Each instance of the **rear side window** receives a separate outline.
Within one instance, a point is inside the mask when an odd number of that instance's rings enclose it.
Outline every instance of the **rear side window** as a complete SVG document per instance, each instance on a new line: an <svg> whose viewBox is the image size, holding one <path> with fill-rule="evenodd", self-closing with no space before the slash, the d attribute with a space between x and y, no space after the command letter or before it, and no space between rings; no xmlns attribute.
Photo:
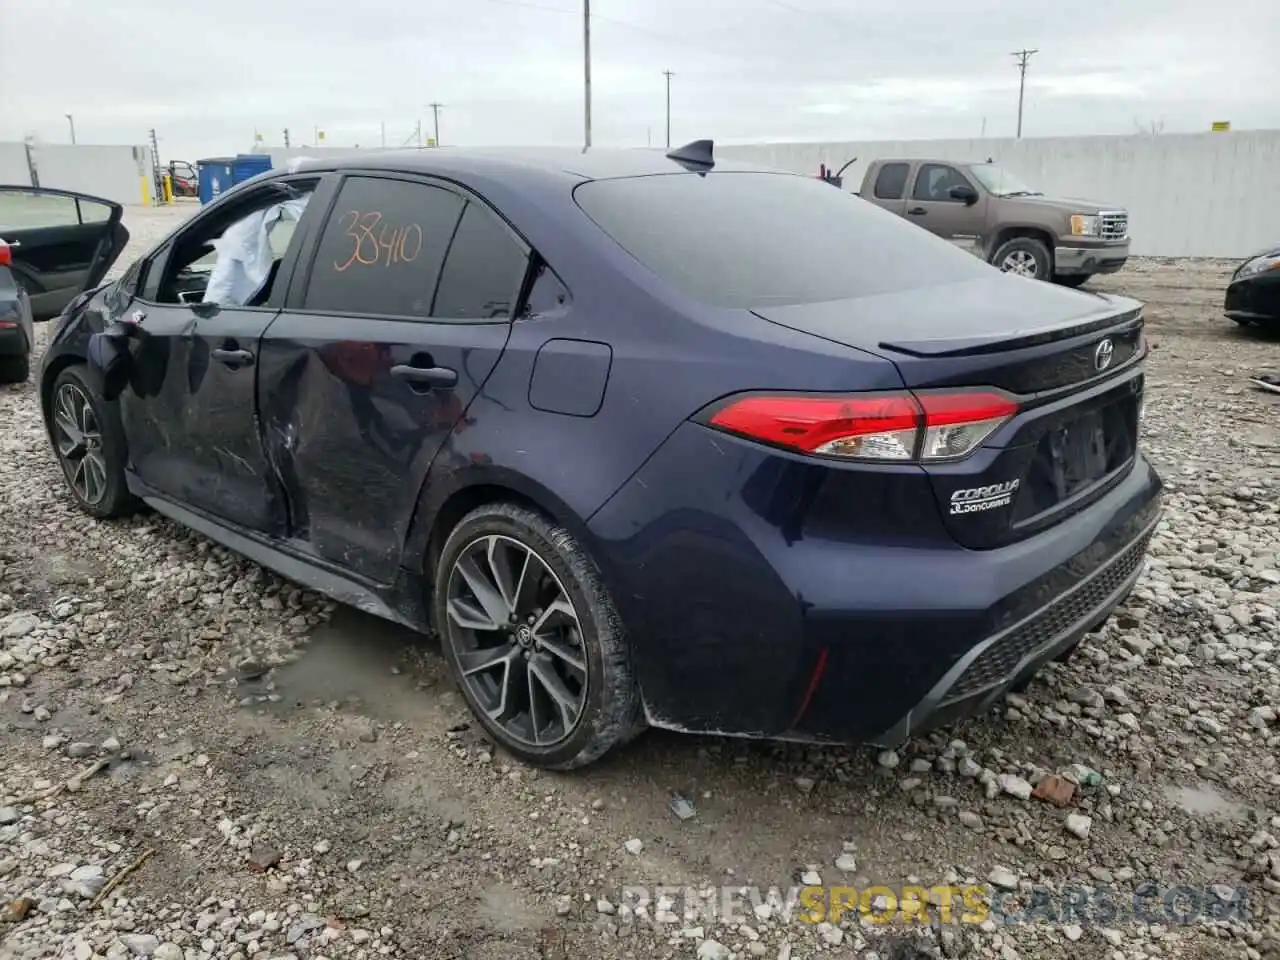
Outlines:
<svg viewBox="0 0 1280 960"><path fill-rule="evenodd" d="M991 269L969 253L883 209L813 178L771 173L715 172L707 175L681 174L591 181L578 186L574 196L585 213L633 257L658 276L695 299L716 306L747 309L861 297L964 280L985 275Z"/></svg>
<svg viewBox="0 0 1280 960"><path fill-rule="evenodd" d="M525 277L528 260L525 250L490 210L475 201L468 203L456 231L445 262L431 315L440 319L477 320L511 317Z"/></svg>
<svg viewBox="0 0 1280 960"><path fill-rule="evenodd" d="M909 170L909 165L905 163L890 163L884 165L880 170L874 185L874 196L879 199L894 200L902 199L904 192Z"/></svg>
<svg viewBox="0 0 1280 960"><path fill-rule="evenodd" d="M428 318L430 314L445 257L466 201L448 190L422 183L367 177L355 177L345 180L319 242L302 308L330 312Z"/></svg>
<svg viewBox="0 0 1280 960"><path fill-rule="evenodd" d="M81 198L40 192L36 190L7 190L0 190L0 229L29 229L97 223L104 223L110 219L113 209L108 205Z"/></svg>

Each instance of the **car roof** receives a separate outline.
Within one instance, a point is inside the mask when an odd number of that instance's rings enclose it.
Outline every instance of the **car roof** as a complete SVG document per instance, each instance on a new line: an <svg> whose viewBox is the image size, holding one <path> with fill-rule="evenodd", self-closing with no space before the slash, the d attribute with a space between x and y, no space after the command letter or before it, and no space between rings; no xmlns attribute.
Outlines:
<svg viewBox="0 0 1280 960"><path fill-rule="evenodd" d="M591 148L579 149L546 147L508 148L471 148L433 147L420 149L385 151L358 151L337 157L302 160L296 167L297 171L374 170L410 173L455 174L480 173L514 178L557 178L568 182L681 173L707 170L667 157L662 149ZM717 159L709 172L747 172L784 173L777 169L733 160Z"/></svg>

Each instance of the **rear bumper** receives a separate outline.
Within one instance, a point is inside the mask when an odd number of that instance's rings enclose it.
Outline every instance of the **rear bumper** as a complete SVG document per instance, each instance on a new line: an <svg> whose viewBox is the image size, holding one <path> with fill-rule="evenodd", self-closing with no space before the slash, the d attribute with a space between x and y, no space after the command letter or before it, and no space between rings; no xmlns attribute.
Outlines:
<svg viewBox="0 0 1280 960"><path fill-rule="evenodd" d="M1059 275L1090 275L1112 273L1121 269L1127 261L1129 254L1129 240L1102 246L1056 246L1054 253L1054 274Z"/></svg>
<svg viewBox="0 0 1280 960"><path fill-rule="evenodd" d="M1132 542L1102 566L1067 591L1017 623L975 645L952 666L917 705L872 742L884 746L896 746L911 737L985 710L1015 685L1036 673L1042 666L1073 648L1086 634L1101 625L1132 590L1142 572L1147 547L1158 522L1158 517Z"/></svg>
<svg viewBox="0 0 1280 960"><path fill-rule="evenodd" d="M891 743L979 709L1103 621L1136 581L1160 505L1160 480L1140 454L1122 480L1085 510L1025 540L988 550L965 550L946 533L926 476L916 468L832 470L688 423L680 428L628 484L589 521L598 555L628 633L647 714L655 726L698 732L811 741Z"/></svg>
<svg viewBox="0 0 1280 960"><path fill-rule="evenodd" d="M26 331L17 321L7 321L0 316L0 356L25 356L31 352L31 343ZM10 322L14 326L8 326Z"/></svg>

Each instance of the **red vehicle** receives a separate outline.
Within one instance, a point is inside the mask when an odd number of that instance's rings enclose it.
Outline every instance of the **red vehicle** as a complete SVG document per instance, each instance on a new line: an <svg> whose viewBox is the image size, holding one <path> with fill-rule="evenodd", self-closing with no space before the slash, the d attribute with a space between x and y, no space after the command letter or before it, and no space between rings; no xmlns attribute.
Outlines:
<svg viewBox="0 0 1280 960"><path fill-rule="evenodd" d="M198 193L198 175L193 165L185 161L171 161L168 166L168 172L171 180L173 195L179 197L196 197Z"/></svg>

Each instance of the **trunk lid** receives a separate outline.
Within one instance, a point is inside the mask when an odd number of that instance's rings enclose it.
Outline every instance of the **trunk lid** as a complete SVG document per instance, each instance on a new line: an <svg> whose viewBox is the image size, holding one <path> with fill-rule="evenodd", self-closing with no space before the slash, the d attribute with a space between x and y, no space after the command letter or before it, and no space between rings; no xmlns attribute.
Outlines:
<svg viewBox="0 0 1280 960"><path fill-rule="evenodd" d="M1145 350L1140 303L1129 299L1080 292L994 272L988 277L865 298L757 309L763 319L877 355L895 364L906 386L914 391L992 386L1017 396L1021 410L965 460L925 465L946 526L958 542L973 549L993 548L1027 537L1084 509L1122 479L1134 463L1143 384L1140 358Z"/></svg>

